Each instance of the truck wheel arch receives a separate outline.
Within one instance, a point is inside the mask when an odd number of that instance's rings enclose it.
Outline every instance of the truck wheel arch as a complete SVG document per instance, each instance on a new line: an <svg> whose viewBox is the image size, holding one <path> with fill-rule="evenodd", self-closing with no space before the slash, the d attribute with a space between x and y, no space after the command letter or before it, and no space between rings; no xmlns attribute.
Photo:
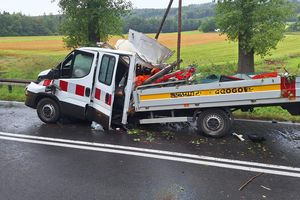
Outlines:
<svg viewBox="0 0 300 200"><path fill-rule="evenodd" d="M61 109L59 103L55 100L53 98L45 97L46 98L41 98L37 103L37 108L36 108L38 116L41 120L42 121L48 124L55 123L61 118Z"/></svg>
<svg viewBox="0 0 300 200"><path fill-rule="evenodd" d="M230 109L224 108L207 108L209 109L197 110L196 110L193 117L194 121L197 121L198 130L208 136L214 137L217 138L225 136L228 132L232 126L234 120L231 112ZM214 130L210 129L207 124L210 119L219 121L220 125Z"/></svg>
<svg viewBox="0 0 300 200"><path fill-rule="evenodd" d="M61 110L61 106L57 97L50 94L45 93L41 93L39 94L38 94L35 100L35 108L37 108L37 106L40 100L42 100L44 98L49 98L55 101L58 105Z"/></svg>
<svg viewBox="0 0 300 200"><path fill-rule="evenodd" d="M203 112L208 109L220 109L226 112L228 116L232 122L234 121L234 117L230 109L228 108L221 108L215 107L217 108L211 107L213 108L199 109L195 110L194 114L193 115L193 121L196 121L198 116Z"/></svg>

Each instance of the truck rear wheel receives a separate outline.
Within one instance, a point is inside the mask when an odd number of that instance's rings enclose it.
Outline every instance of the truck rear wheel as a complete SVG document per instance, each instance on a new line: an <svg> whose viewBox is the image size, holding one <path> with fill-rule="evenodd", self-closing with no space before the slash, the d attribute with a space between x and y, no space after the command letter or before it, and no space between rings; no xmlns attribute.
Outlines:
<svg viewBox="0 0 300 200"><path fill-rule="evenodd" d="M60 109L57 103L53 100L49 98L44 98L40 100L37 105L37 112L38 116L43 122L48 123L55 123L59 120L60 116Z"/></svg>
<svg viewBox="0 0 300 200"><path fill-rule="evenodd" d="M204 133L205 135L216 138L222 137L226 135L229 131L232 123L228 113L221 109L208 109L200 113L197 120L198 129Z"/></svg>

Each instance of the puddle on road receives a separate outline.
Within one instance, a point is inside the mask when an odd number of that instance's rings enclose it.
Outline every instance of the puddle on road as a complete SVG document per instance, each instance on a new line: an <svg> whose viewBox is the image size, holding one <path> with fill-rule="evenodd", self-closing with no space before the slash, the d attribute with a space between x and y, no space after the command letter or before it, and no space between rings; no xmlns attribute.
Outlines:
<svg viewBox="0 0 300 200"><path fill-rule="evenodd" d="M275 137L277 141L278 142L283 146L288 146L294 149L296 149L300 150L300 131L296 130L285 129L281 130L276 130L277 134L274 134Z"/></svg>

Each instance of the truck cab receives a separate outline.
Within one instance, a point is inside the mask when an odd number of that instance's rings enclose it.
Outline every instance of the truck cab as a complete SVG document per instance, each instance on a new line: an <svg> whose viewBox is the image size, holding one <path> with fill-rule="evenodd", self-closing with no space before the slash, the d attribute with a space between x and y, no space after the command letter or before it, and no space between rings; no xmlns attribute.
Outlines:
<svg viewBox="0 0 300 200"><path fill-rule="evenodd" d="M37 109L37 113L40 119L46 123L55 123L63 116L68 116L78 118L84 120L95 121L101 124L104 129L110 129L114 118L115 124L126 124L127 120L127 112L129 108L129 104L131 93L133 86L133 79L135 71L135 54L130 52L99 48L87 47L85 48L79 48L73 51L55 68L40 73L36 82L32 82L26 89L27 98L25 104L30 107Z"/></svg>

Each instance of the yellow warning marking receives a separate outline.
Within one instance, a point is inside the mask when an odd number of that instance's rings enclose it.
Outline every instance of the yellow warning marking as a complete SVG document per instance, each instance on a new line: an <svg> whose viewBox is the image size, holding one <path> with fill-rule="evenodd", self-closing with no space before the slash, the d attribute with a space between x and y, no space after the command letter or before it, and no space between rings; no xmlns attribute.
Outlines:
<svg viewBox="0 0 300 200"><path fill-rule="evenodd" d="M214 89L210 90L190 91L184 92L166 93L156 94L144 95L140 95L140 101L149 100L170 99L175 98L184 98L188 97L205 96L210 96L230 94L239 94L244 93L257 92L274 91L281 90L281 88L280 84L274 84L270 85L256 86L246 87L242 87L226 88Z"/></svg>

